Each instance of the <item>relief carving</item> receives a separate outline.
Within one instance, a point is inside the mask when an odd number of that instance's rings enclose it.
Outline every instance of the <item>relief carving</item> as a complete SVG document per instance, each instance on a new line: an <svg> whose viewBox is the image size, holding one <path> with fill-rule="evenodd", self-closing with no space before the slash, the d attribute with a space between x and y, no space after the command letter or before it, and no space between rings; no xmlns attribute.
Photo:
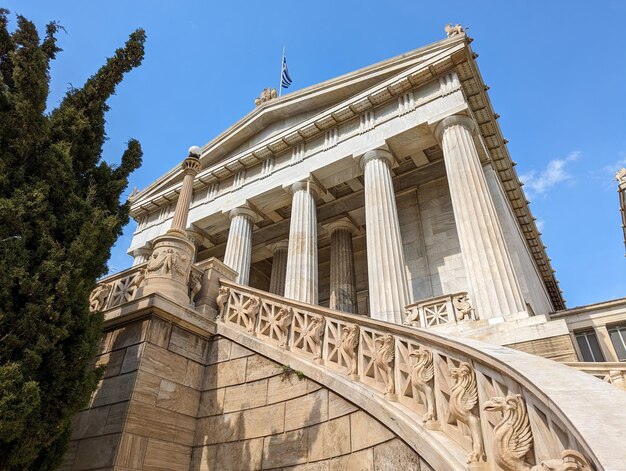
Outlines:
<svg viewBox="0 0 626 471"><path fill-rule="evenodd" d="M244 320L246 327L248 333L254 335L255 331L256 319L260 309L261 303L260 299L255 296L251 296L240 308L240 313Z"/></svg>
<svg viewBox="0 0 626 471"><path fill-rule="evenodd" d="M99 284L92 292L89 299L89 310L93 312L98 311L104 309L106 300L111 291L112 287L110 284Z"/></svg>
<svg viewBox="0 0 626 471"><path fill-rule="evenodd" d="M374 343L376 347L375 358L375 363L379 370L383 372L385 376L385 382L386 386L385 397L391 400L395 399L395 386L393 364L395 357L395 339L390 333L383 336L376 338Z"/></svg>
<svg viewBox="0 0 626 471"><path fill-rule="evenodd" d="M410 352L409 356L414 357L416 360L410 375L412 385L414 386L424 395L427 413L422 416L422 421L426 424L432 424L436 419L435 402L435 398L433 386L434 373L433 356L430 350L419 346L416 350Z"/></svg>
<svg viewBox="0 0 626 471"><path fill-rule="evenodd" d="M216 298L216 303L218 308L218 312L216 320L223 321L224 317L224 307L226 304L230 294L230 288L226 287L227 286L223 286L219 288L218 295Z"/></svg>
<svg viewBox="0 0 626 471"><path fill-rule="evenodd" d="M350 360L350 365L348 365L349 371L348 376L352 379L358 379L358 368L357 351L359 343L359 335L360 331L359 326L355 324L351 324L342 328L342 335L340 349Z"/></svg>
<svg viewBox="0 0 626 471"><path fill-rule="evenodd" d="M193 304L195 296L199 293L202 287L201 281L203 274L196 272L192 270L190 273L189 285L190 291L190 303Z"/></svg>
<svg viewBox="0 0 626 471"><path fill-rule="evenodd" d="M494 428L494 456L497 465L505 471L591 471L591 467L583 455L574 450L562 450L561 458L545 460L534 466L529 465L524 459L533 446L533 438L528 415L524 401L519 394L502 397L493 397L482 406L485 411L502 413L502 419Z"/></svg>
<svg viewBox="0 0 626 471"><path fill-rule="evenodd" d="M317 363L321 363L322 359L322 339L324 335L325 323L324 317L320 316L309 316L309 324L307 330L303 333L304 337L310 338L313 342L315 346L314 357L314 361Z"/></svg>
<svg viewBox="0 0 626 471"><path fill-rule="evenodd" d="M478 395L475 372L471 366L465 362L461 362L458 368L450 368L450 375L454 382L452 387L449 403L450 414L457 420L465 424L469 427L472 446L472 452L468 455L467 464L485 462L484 452L484 448L479 417L473 413L478 401Z"/></svg>
<svg viewBox="0 0 626 471"><path fill-rule="evenodd" d="M403 324L404 325L414 327L420 327L419 311L416 307L415 309L405 311L405 320Z"/></svg>
<svg viewBox="0 0 626 471"><path fill-rule="evenodd" d="M282 307L274 317L272 321L272 324L277 327L281 334L281 340L279 345L282 349L287 347L289 328L291 324L293 315L293 309L286 307Z"/></svg>
<svg viewBox="0 0 626 471"><path fill-rule="evenodd" d="M168 275L172 278L184 276L189 266L189 262L187 257L171 247L170 247L155 250L150 259L146 268L147 270L147 274L153 273L159 275Z"/></svg>
<svg viewBox="0 0 626 471"><path fill-rule="evenodd" d="M456 317L457 321L470 320L474 320L474 309L471 305L470 301L466 293L453 297L452 302L454 308L456 312Z"/></svg>
<svg viewBox="0 0 626 471"><path fill-rule="evenodd" d="M494 455L496 463L503 469L507 471L530 471L530 466L525 462L524 458L531 449L533 440L529 419L524 402L519 394L503 397L493 397L482 406L485 411L502 413L502 419L494 428Z"/></svg>

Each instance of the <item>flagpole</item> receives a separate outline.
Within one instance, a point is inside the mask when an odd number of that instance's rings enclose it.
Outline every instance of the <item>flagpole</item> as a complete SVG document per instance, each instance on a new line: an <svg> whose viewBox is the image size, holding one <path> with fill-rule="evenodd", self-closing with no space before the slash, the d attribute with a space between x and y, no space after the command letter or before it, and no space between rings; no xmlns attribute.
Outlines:
<svg viewBox="0 0 626 471"><path fill-rule="evenodd" d="M282 77L284 64L285 46L283 46L281 61L280 73L279 82L279 91L278 96L280 97L282 94Z"/></svg>

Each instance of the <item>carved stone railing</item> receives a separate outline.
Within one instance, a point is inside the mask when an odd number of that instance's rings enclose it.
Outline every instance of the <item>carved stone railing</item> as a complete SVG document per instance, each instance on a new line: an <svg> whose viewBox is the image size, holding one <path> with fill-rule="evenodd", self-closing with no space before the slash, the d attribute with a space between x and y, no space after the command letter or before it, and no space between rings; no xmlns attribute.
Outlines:
<svg viewBox="0 0 626 471"><path fill-rule="evenodd" d="M89 301L91 311L101 311L115 307L134 300L137 296L145 278L145 269L148 263L142 263L108 277L101 279L97 284L95 289L91 293ZM201 283L202 271L196 267L192 266L189 282L189 292L191 301L201 289Z"/></svg>
<svg viewBox="0 0 626 471"><path fill-rule="evenodd" d="M410 304L405 307L405 311L406 319L404 324L413 327L427 328L445 324L454 323L466 320L475 320L475 312L469 300L466 292L460 292L427 299Z"/></svg>
<svg viewBox="0 0 626 471"><path fill-rule="evenodd" d="M218 332L231 333L252 348L257 346L285 361L307 365L316 379L324 378L319 369L325 369L333 384L347 384L351 399L357 401L359 395L379 401L395 411L389 423L398 424L410 417L409 429L420 436L411 443L431 443L431 447L461 458L454 464L441 465L439 469L458 469L465 460L469 469L516 471L620 469L626 458L617 430L624 430L624 421L617 418L618 428L610 422L611 409L603 401L626 405L622 392L557 363L524 353L470 339L462 339L388 323L293 301L222 279L216 300L218 311ZM607 437L599 436L599 427L609 427ZM589 396L583 401L583 389Z"/></svg>
<svg viewBox="0 0 626 471"><path fill-rule="evenodd" d="M592 375L608 383L623 389L626 389L626 363L620 362L566 362L565 365L575 368L581 371Z"/></svg>

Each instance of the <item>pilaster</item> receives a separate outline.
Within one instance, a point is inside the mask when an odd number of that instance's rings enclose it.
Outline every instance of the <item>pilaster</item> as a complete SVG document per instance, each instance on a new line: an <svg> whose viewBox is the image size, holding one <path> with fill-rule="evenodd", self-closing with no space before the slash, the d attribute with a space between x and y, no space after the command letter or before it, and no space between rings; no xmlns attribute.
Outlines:
<svg viewBox="0 0 626 471"><path fill-rule="evenodd" d="M282 296L284 296L287 265L288 251L288 240L284 240L274 244L270 248L273 253L273 259L270 280L269 292Z"/></svg>
<svg viewBox="0 0 626 471"><path fill-rule="evenodd" d="M356 288L356 283L352 237L357 228L354 223L347 218L343 218L329 223L325 227L331 235L330 278L330 308L346 312L353 313L357 313Z"/></svg>

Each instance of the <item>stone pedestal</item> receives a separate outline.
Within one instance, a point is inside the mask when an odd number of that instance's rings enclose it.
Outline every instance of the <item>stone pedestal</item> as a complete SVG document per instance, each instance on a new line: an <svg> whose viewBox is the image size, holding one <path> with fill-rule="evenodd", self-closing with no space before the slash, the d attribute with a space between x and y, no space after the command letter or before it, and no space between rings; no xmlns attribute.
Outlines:
<svg viewBox="0 0 626 471"><path fill-rule="evenodd" d="M352 236L356 228L354 224L347 219L342 219L328 224L326 227L331 234L330 279L330 299L329 308L345 312L357 313L356 288Z"/></svg>
<svg viewBox="0 0 626 471"><path fill-rule="evenodd" d="M192 148L188 157L182 162L183 178L183 183L173 218L172 226L165 235L157 237L153 242L153 251L149 258L144 275L145 279L142 286L138 291L137 297L155 293L159 293L181 304L186 305L190 304L190 280L191 266L195 259L195 246L189 239L186 232L188 214L193 192L193 182L195 177L201 169L200 161L192 152Z"/></svg>
<svg viewBox="0 0 626 471"><path fill-rule="evenodd" d="M238 273L237 277L235 281L240 284L247 285L249 280L252 246L252 226L256 213L247 207L241 207L233 210L229 213L231 221L224 258L224 263Z"/></svg>
<svg viewBox="0 0 626 471"><path fill-rule="evenodd" d="M407 284L398 215L390 168L393 158L389 151L378 149L366 153L361 160L365 178L365 200L368 276L370 299L370 314L373 318L401 324L405 306L408 300Z"/></svg>
<svg viewBox="0 0 626 471"><path fill-rule="evenodd" d="M510 319L527 316L523 297L504 238L503 233L472 136L475 124L468 116L455 115L446 118L437 125L435 132L442 145L454 214L464 263L467 272L471 298L481 319L501 318Z"/></svg>
<svg viewBox="0 0 626 471"><path fill-rule="evenodd" d="M195 251L193 243L177 234L168 233L155 239L153 243L154 248L146 266L145 279L137 297L155 293L161 294L181 304L187 305L190 301L189 296L189 278Z"/></svg>
<svg viewBox="0 0 626 471"><path fill-rule="evenodd" d="M318 266L316 200L321 189L313 181L303 181L291 185L289 189L293 195L289 239L284 297L312 304L318 304Z"/></svg>
<svg viewBox="0 0 626 471"><path fill-rule="evenodd" d="M217 309L216 300L218 294L220 281L222 279L234 281L238 273L216 258L212 257L199 263L194 266L203 271L203 275L201 281L202 287L196 296L195 301L196 310L197 309L208 315L209 319L215 319L218 313Z"/></svg>
<svg viewBox="0 0 626 471"><path fill-rule="evenodd" d="M288 253L288 241L284 240L275 244L271 247L273 254L273 259L270 280L269 292L282 296L284 296Z"/></svg>

